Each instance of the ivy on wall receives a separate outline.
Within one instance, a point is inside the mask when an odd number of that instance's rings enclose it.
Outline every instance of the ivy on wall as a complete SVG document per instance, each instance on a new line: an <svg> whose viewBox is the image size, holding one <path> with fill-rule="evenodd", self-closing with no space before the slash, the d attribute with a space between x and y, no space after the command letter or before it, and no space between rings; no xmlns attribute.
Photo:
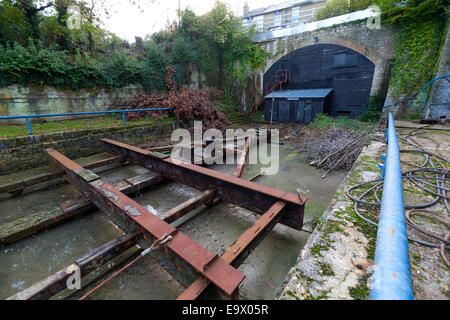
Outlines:
<svg viewBox="0 0 450 320"><path fill-rule="evenodd" d="M380 6L382 13L382 23L386 23L391 25L397 29L396 36L395 53L393 59L390 84L392 97L397 101L402 98L412 97L429 81L433 78L436 73L439 61L441 48L447 32L446 13L446 6L443 0L410 0L401 2L397 0L378 0L374 2ZM406 104L402 106L403 115L407 115L410 111ZM415 100L416 104L420 104L424 101Z"/></svg>
<svg viewBox="0 0 450 320"><path fill-rule="evenodd" d="M392 64L390 85L392 97L396 100L412 96L416 93L429 81L433 78L436 73L439 61L441 48L447 31L446 14L446 5L444 0L332 0L316 12L315 21L365 9L371 5L378 5L382 12L382 24L393 26L396 30L396 43L394 47L395 51ZM423 102L419 96L414 103L419 105ZM408 114L406 105L404 111Z"/></svg>

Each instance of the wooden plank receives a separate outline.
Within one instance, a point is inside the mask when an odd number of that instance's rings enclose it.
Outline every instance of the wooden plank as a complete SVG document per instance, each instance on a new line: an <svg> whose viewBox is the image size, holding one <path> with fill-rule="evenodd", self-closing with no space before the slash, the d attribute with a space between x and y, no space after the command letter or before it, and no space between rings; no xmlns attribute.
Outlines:
<svg viewBox="0 0 450 320"><path fill-rule="evenodd" d="M83 277L107 262L113 259L132 247L137 243L137 239L142 235L139 233L134 233L132 234L127 234L119 238L115 239L96 249L74 262L71 266L80 268L80 276ZM57 294L59 292L67 288L67 279L74 273L68 273L69 266L65 268L22 291L7 299L10 300L46 300Z"/></svg>
<svg viewBox="0 0 450 320"><path fill-rule="evenodd" d="M51 209L34 214L28 216L0 226L0 246L16 242L69 221L86 213L96 208L88 199L73 199L65 202ZM128 179L131 183L124 181L114 184L116 188L125 194L133 194L141 190L152 187L162 182L164 179L161 175L150 172L133 178Z"/></svg>

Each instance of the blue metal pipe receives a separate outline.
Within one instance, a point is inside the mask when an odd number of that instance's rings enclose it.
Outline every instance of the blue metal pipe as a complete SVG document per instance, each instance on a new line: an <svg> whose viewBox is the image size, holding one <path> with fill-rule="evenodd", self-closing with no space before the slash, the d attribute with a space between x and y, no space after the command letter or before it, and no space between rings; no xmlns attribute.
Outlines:
<svg viewBox="0 0 450 320"><path fill-rule="evenodd" d="M31 125L29 119L32 118L58 117L67 116L90 115L109 114L118 113L122 113L123 122L126 126L126 120L125 113L130 112L136 112L155 111L159 111L168 110L168 108L154 108L152 109L144 109L122 110L105 111L91 112L70 113L58 114L53 114L33 115L11 116L0 116L0 120L17 119L25 119L28 129L29 135L32 135L32 130Z"/></svg>
<svg viewBox="0 0 450 320"><path fill-rule="evenodd" d="M372 300L414 300L412 286L407 231L404 209L403 189L399 147L393 115L389 112L388 143L388 149L386 158L384 183L380 217L378 228L375 257L375 262L370 295Z"/></svg>
<svg viewBox="0 0 450 320"><path fill-rule="evenodd" d="M118 113L136 112L153 111L157 111L168 110L168 108L154 108L152 109L146 109L124 110L105 111L91 112L69 113L57 114L53 114L33 115L11 116L2 116L1 115L0 120L15 119L37 118L52 117L70 116L85 115L107 114Z"/></svg>
<svg viewBox="0 0 450 320"><path fill-rule="evenodd" d="M26 123L28 128L29 135L32 135L32 130L29 119L28 117L24 118L26 119Z"/></svg>

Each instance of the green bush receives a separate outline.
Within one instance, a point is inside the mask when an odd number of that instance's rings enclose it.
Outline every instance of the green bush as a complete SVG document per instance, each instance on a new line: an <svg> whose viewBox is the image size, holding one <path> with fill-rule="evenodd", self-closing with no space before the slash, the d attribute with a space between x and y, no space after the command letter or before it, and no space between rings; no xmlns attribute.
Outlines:
<svg viewBox="0 0 450 320"><path fill-rule="evenodd" d="M360 133L369 131L374 125L368 123L346 117L332 117L324 113L320 113L315 116L314 121L308 124L308 128L315 129L320 129L334 126L353 131Z"/></svg>
<svg viewBox="0 0 450 320"><path fill-rule="evenodd" d="M359 115L358 120L368 122L377 122L380 120L382 112L383 109L380 107L384 106L385 98L385 97L381 95L376 95L378 96L371 96L369 102L369 106L364 109L363 112Z"/></svg>

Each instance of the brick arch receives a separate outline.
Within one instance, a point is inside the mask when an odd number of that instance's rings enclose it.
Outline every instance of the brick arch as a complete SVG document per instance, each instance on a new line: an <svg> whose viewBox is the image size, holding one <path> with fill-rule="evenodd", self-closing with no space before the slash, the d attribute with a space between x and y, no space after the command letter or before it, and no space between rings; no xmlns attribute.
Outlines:
<svg viewBox="0 0 450 320"><path fill-rule="evenodd" d="M266 49L271 55L266 64L258 73L260 78L259 87L262 91L263 83L262 79L265 73L278 61L288 54L296 50L309 46L319 44L330 44L339 45L355 51L362 55L372 62L375 66L374 77L371 93L371 95L382 94L386 93L390 75L390 66L389 61L392 59L394 42L393 37L394 32L391 28L384 26L379 30L370 30L366 27L365 22L360 23L340 25L334 27L295 34L292 34L282 37L265 40L258 43L261 47Z"/></svg>
<svg viewBox="0 0 450 320"><path fill-rule="evenodd" d="M319 41L313 44L295 43L294 42L294 46L285 51L282 56L278 55L270 58L267 62L264 68L264 74L276 63L292 52L311 46L322 44L329 44L341 46L355 51L365 57L369 60L375 65L383 58L378 53L368 49L364 46L353 41L349 39L340 38L333 41L329 41L323 42Z"/></svg>
<svg viewBox="0 0 450 320"><path fill-rule="evenodd" d="M348 114L349 116L356 117L368 106L372 87L375 68L375 64L363 54L341 44L318 43L293 50L280 58L269 67L264 75L264 89L276 88L280 70L287 69L291 71L290 80L282 85L282 90L316 89L334 88L333 93L329 99L326 110L332 115ZM269 94L266 89L264 95Z"/></svg>

